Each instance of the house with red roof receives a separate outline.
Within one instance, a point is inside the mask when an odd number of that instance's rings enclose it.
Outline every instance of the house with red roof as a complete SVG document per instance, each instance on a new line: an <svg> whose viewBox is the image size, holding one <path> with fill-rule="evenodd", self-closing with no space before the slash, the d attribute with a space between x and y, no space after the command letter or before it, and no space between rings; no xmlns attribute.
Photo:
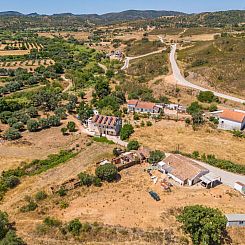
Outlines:
<svg viewBox="0 0 245 245"><path fill-rule="evenodd" d="M244 130L245 128L245 111L235 110L230 110L224 109L219 115L219 129L228 130Z"/></svg>
<svg viewBox="0 0 245 245"><path fill-rule="evenodd" d="M105 135L118 136L120 132L122 125L122 119L118 117L112 116L107 116L95 114L95 115L88 120L88 130L95 133L95 135L101 135L99 136Z"/></svg>
<svg viewBox="0 0 245 245"><path fill-rule="evenodd" d="M162 107L156 104L157 103L148 102L137 100L129 100L128 103L128 112L145 113L155 114L159 114Z"/></svg>

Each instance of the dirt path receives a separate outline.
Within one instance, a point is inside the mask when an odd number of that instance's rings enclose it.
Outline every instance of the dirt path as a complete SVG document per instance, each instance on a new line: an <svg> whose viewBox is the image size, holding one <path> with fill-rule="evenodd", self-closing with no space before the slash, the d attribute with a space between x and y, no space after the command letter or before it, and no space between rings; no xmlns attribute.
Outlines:
<svg viewBox="0 0 245 245"><path fill-rule="evenodd" d="M72 80L66 78L65 75L63 75L61 76L64 81L68 82L68 86L63 90L63 94L64 93L68 91L72 88L73 85Z"/></svg>

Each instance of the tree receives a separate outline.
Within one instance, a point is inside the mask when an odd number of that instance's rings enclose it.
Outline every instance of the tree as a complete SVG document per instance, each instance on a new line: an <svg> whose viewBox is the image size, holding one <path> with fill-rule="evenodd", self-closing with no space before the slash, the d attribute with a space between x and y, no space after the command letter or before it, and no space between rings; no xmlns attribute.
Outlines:
<svg viewBox="0 0 245 245"><path fill-rule="evenodd" d="M39 122L35 120L30 119L29 121L28 119L27 125L27 129L31 132L37 132L39 129Z"/></svg>
<svg viewBox="0 0 245 245"><path fill-rule="evenodd" d="M13 124L12 127L12 128L20 131L24 129L24 123L20 122L17 122Z"/></svg>
<svg viewBox="0 0 245 245"><path fill-rule="evenodd" d="M92 108L89 105L85 104L86 103L82 101L77 109L78 116L81 121L84 122L92 116L93 116L94 113Z"/></svg>
<svg viewBox="0 0 245 245"><path fill-rule="evenodd" d="M69 131L70 132L76 132L76 124L72 121L70 121L69 123L68 121L67 128Z"/></svg>
<svg viewBox="0 0 245 245"><path fill-rule="evenodd" d="M12 112L8 111L3 111L0 115L0 119L3 124L7 124L8 119L12 117Z"/></svg>
<svg viewBox="0 0 245 245"><path fill-rule="evenodd" d="M47 118L42 118L39 120L39 124L41 128L42 129L46 129L50 127L49 124L49 122Z"/></svg>
<svg viewBox="0 0 245 245"><path fill-rule="evenodd" d="M67 118L66 111L64 108L60 107L55 110L55 115L59 117L63 120Z"/></svg>
<svg viewBox="0 0 245 245"><path fill-rule="evenodd" d="M102 181L106 181L111 182L117 179L118 173L117 167L114 165L110 163L108 163L97 167L95 172L96 176L102 180Z"/></svg>
<svg viewBox="0 0 245 245"><path fill-rule="evenodd" d="M198 104L200 103L197 102L192 102L190 106L187 108L187 112L191 115L198 113L202 111L202 106Z"/></svg>
<svg viewBox="0 0 245 245"><path fill-rule="evenodd" d="M211 104L209 108L209 111L212 112L219 110L218 109L217 105L215 104Z"/></svg>
<svg viewBox="0 0 245 245"><path fill-rule="evenodd" d="M15 140L21 138L21 135L19 131L13 128L10 128L4 133L3 137L8 140Z"/></svg>
<svg viewBox="0 0 245 245"><path fill-rule="evenodd" d="M193 206L189 206L185 207L181 214L177 216L177 220L183 224L183 228L185 232L189 233L192 239L194 245L204 244L202 245L216 244L218 245L222 243L222 239L224 238L226 228L227 220L225 216L217 209L206 207L199 205L195 205Z"/></svg>
<svg viewBox="0 0 245 245"><path fill-rule="evenodd" d="M130 124L125 124L122 128L120 132L120 136L121 140L125 140L129 138L134 132L133 126Z"/></svg>
<svg viewBox="0 0 245 245"><path fill-rule="evenodd" d="M33 106L32 106L28 108L27 113L31 118L36 118L38 115L38 110Z"/></svg>
<svg viewBox="0 0 245 245"><path fill-rule="evenodd" d="M127 150L129 151L134 150L138 150L140 146L139 142L135 140L131 141L130 140L127 146Z"/></svg>
<svg viewBox="0 0 245 245"><path fill-rule="evenodd" d="M46 192L44 191L40 191L35 194L35 199L36 201L40 201L46 199L48 196Z"/></svg>
<svg viewBox="0 0 245 245"><path fill-rule="evenodd" d="M26 244L21 238L17 236L15 231L13 230L9 230L3 240L0 241L0 245L26 245Z"/></svg>
<svg viewBox="0 0 245 245"><path fill-rule="evenodd" d="M13 175L12 175L8 177L7 177L5 181L5 183L6 187L11 188L11 189L16 187L16 186L20 184L20 182L19 178Z"/></svg>
<svg viewBox="0 0 245 245"><path fill-rule="evenodd" d="M149 156L148 162L152 164L155 164L161 161L165 158L165 153L161 151L157 150L153 151L151 151L150 154L150 158Z"/></svg>
<svg viewBox="0 0 245 245"><path fill-rule="evenodd" d="M78 176L80 180L81 185L87 186L91 186L93 183L93 181L94 177L84 172L81 172Z"/></svg>
<svg viewBox="0 0 245 245"><path fill-rule="evenodd" d="M55 116L51 116L48 118L49 126L53 127L57 127L61 125L60 118L60 117L53 115Z"/></svg>

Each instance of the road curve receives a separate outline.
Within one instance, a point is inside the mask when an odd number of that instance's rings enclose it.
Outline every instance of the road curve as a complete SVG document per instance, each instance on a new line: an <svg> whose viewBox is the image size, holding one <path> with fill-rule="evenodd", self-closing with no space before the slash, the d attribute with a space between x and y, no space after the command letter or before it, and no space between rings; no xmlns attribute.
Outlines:
<svg viewBox="0 0 245 245"><path fill-rule="evenodd" d="M221 93L210 90L200 86L194 84L186 80L182 75L176 61L175 56L176 51L177 47L175 43L174 45L171 46L170 58L170 62L172 67L173 75L176 81L176 83L182 86L190 87L191 88L202 91L211 91L213 92L215 96L229 100L240 103L245 103L245 100L231 96Z"/></svg>
<svg viewBox="0 0 245 245"><path fill-rule="evenodd" d="M155 51L145 54L133 57L126 57L124 63L123 68L122 66L121 70L125 70L128 69L130 60L138 59L141 58L146 57L151 55L160 53L164 51L165 50L167 49L166 48L159 50Z"/></svg>

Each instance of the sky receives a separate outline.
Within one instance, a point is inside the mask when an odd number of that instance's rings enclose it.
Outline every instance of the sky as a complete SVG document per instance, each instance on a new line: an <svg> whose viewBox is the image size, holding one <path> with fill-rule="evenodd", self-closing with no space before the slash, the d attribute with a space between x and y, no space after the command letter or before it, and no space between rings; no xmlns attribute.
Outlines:
<svg viewBox="0 0 245 245"><path fill-rule="evenodd" d="M24 13L24 14L36 12L40 14L68 13L80 14L87 13L97 13L99 14L111 12L117 12L130 9L149 10L149 9L160 10L169 10L180 11L188 13L196 13L210 11L228 10L233 9L238 9L245 10L245 0L0 0L0 11L10 11L8 10L18 11Z"/></svg>

